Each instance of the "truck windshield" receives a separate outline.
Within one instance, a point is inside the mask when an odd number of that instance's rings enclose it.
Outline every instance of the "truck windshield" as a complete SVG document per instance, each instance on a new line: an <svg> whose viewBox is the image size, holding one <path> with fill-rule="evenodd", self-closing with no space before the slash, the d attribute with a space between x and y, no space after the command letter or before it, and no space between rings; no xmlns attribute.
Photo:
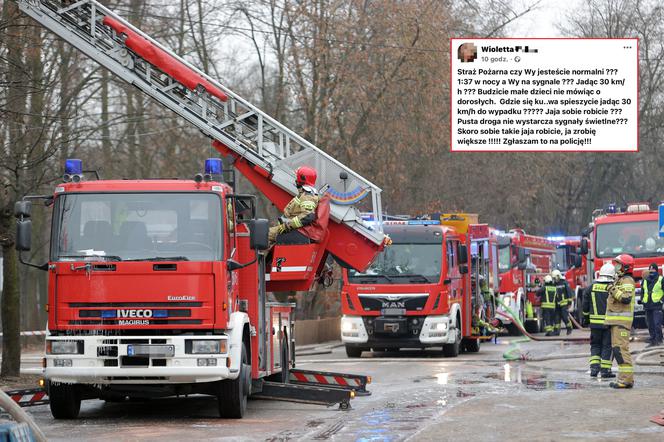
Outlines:
<svg viewBox="0 0 664 442"><path fill-rule="evenodd" d="M394 243L379 255L365 272L361 273L351 269L348 274L350 283L375 283L384 284L395 283L399 284L412 283L430 283L439 282L442 264L442 244Z"/></svg>
<svg viewBox="0 0 664 442"><path fill-rule="evenodd" d="M54 214L54 231L52 241L52 261L94 260L125 261L155 260L209 261L222 259L221 221L221 200L218 195L210 193L100 193L64 194L57 198Z"/></svg>
<svg viewBox="0 0 664 442"><path fill-rule="evenodd" d="M498 248L498 261L499 273L504 273L508 271L512 268L511 251L511 247L508 245Z"/></svg>
<svg viewBox="0 0 664 442"><path fill-rule="evenodd" d="M664 244L658 236L658 224L657 220L647 221L621 222L596 225L596 256L602 258L614 257L625 252L635 257L650 257L661 255L664 250Z"/></svg>
<svg viewBox="0 0 664 442"><path fill-rule="evenodd" d="M570 260L572 255L569 253L569 249L565 246L563 246L556 249L556 256L555 267L562 272L567 271L571 266Z"/></svg>

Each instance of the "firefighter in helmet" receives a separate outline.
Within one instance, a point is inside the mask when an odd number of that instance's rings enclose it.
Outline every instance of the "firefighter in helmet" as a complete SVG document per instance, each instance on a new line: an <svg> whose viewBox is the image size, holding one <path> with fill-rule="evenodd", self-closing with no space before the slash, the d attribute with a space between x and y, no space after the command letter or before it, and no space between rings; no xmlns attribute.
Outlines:
<svg viewBox="0 0 664 442"><path fill-rule="evenodd" d="M634 258L627 254L620 254L612 260L618 279L608 287L608 295L605 324L610 326L613 355L618 365L618 376L617 381L610 384L611 388L632 388L634 383L632 358L629 349L629 340L633 317L635 298L635 282L632 276Z"/></svg>
<svg viewBox="0 0 664 442"><path fill-rule="evenodd" d="M561 319L566 328L567 335L572 334L572 324L568 310L573 298L573 294L568 283L560 271L557 269L552 271L551 275L557 288L556 317L554 327L554 335L560 335L560 325Z"/></svg>
<svg viewBox="0 0 664 442"><path fill-rule="evenodd" d="M544 331L546 332L546 336L551 336L554 331L554 326L557 295L557 289L555 284L551 275L546 275L544 278L544 285L538 290L537 294L541 302L542 316L544 323Z"/></svg>
<svg viewBox="0 0 664 442"><path fill-rule="evenodd" d="M278 235L292 231L308 225L315 221L316 214L315 214L319 201L318 191L315 187L317 176L317 172L314 168L306 166L301 166L296 171L296 177L295 181L298 191L298 195L293 198L286 206L278 225L274 226L269 229L269 239L270 245L275 244Z"/></svg>
<svg viewBox="0 0 664 442"><path fill-rule="evenodd" d="M614 283L616 273L615 268L612 263L606 263L600 269L598 277L585 291L583 298L583 305L582 307L584 323L590 326L590 344L591 348L590 365L590 377L596 377L601 372L602 378L616 377L611 371L612 362L611 357L612 350L611 345L611 336L609 328L605 323L607 302L609 296L608 291L609 286Z"/></svg>

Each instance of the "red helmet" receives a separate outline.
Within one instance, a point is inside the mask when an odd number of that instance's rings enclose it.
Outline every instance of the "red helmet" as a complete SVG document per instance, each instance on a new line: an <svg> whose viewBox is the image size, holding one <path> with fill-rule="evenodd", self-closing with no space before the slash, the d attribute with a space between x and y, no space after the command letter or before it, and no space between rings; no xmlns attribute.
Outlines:
<svg viewBox="0 0 664 442"><path fill-rule="evenodd" d="M296 171L296 186L302 186L306 185L314 187L316 182L317 176L317 172L314 168L307 166L300 166Z"/></svg>
<svg viewBox="0 0 664 442"><path fill-rule="evenodd" d="M614 264L618 264L620 267L616 266L616 270L620 275L625 274L631 274L633 270L634 266L634 259L631 255L627 254L621 254L613 259Z"/></svg>

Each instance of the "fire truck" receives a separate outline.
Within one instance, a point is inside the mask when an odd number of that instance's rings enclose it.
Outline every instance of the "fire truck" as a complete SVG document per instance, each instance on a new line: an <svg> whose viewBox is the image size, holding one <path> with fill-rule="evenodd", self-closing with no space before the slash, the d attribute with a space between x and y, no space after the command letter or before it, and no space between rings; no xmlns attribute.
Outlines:
<svg viewBox="0 0 664 442"><path fill-rule="evenodd" d="M546 274L552 270L556 248L555 243L542 237L527 234L521 229L514 229L507 232L496 230L491 230L491 242L496 244L499 280L497 316L512 335L521 334L513 320L510 311L516 313L528 332L538 332L542 321L540 307L540 302L536 295L537 290ZM503 307L507 306L509 310Z"/></svg>
<svg viewBox="0 0 664 442"><path fill-rule="evenodd" d="M168 50L95 0L73 2L18 0L19 9L100 64L212 138L214 147L228 160L226 170L240 172L280 210L297 194L294 171L303 164L317 168L321 199L316 210L316 235L286 235L268 248L268 220L256 219L255 196L237 194L220 158L206 160L204 171L187 180L87 180L81 160L67 160L63 182L50 195L30 196L16 204L17 229L16 244L21 261L48 272L48 321L44 373L52 414L57 418L77 418L82 399L99 398L111 401L204 393L216 397L221 417L241 418L245 413L248 396L347 406L354 393L366 392L367 376L300 370L294 367L292 304L271 302L267 292L309 289L319 277L329 255L347 267L362 273L383 248L386 240L379 226L370 226L361 219L360 207L381 219L379 188ZM53 209L49 261L42 265L24 262L21 252L30 250L32 201L41 200Z"/></svg>
<svg viewBox="0 0 664 442"><path fill-rule="evenodd" d="M549 240L557 243L556 258L554 267L563 273L565 278L574 294L574 299L572 305L572 311L579 322L582 316L581 305L579 302L582 298L583 292L589 283L588 277L587 240L579 236L570 236L562 237L548 237ZM582 245L586 253L582 253Z"/></svg>
<svg viewBox="0 0 664 442"><path fill-rule="evenodd" d="M479 352L481 340L490 338L486 325L495 311L491 297L482 292L497 288L497 267L491 268L490 236L488 224L477 224L477 216L470 214L443 214L425 219L413 219L383 222L383 229L393 242L366 270L345 269L343 273L341 335L348 357L360 357L364 351L397 350L401 348L442 347L444 356L455 357L461 350Z"/></svg>
<svg viewBox="0 0 664 442"><path fill-rule="evenodd" d="M586 254L589 262L587 273L588 280L594 279L604 263L610 262L616 256L624 253L632 255L635 259L634 276L637 283L637 301L635 305L634 318L635 327L645 327L645 313L640 302L641 294L640 290L642 272L647 269L651 263L657 263L660 270L664 264L664 242L659 238L658 211L652 210L647 203L630 203L623 209L612 203L604 209L594 210L592 220L584 232L588 237L581 246L582 253Z"/></svg>

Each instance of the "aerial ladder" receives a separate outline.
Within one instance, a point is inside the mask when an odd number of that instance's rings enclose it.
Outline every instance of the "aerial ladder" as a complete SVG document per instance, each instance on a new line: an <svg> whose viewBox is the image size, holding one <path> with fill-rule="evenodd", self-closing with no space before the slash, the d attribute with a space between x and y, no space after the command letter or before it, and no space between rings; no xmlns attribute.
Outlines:
<svg viewBox="0 0 664 442"><path fill-rule="evenodd" d="M371 214L373 219L381 219L381 189L235 93L151 38L105 6L94 0L71 2L43 0L17 0L19 8L29 16L123 80L137 88L186 120L213 140L213 146L223 155L232 157L235 168L240 172L281 211L296 192L295 169L306 164L317 169L320 183L325 185L320 191L329 203L329 223L326 237L315 244L275 247L271 265L267 269L267 290L308 290L323 268L327 255L332 254L341 265L363 271L384 247L385 239L381 226L363 221L360 209Z"/></svg>

